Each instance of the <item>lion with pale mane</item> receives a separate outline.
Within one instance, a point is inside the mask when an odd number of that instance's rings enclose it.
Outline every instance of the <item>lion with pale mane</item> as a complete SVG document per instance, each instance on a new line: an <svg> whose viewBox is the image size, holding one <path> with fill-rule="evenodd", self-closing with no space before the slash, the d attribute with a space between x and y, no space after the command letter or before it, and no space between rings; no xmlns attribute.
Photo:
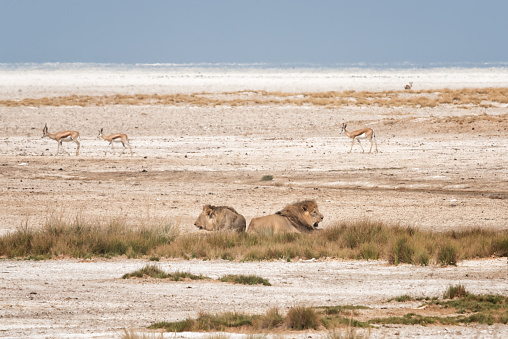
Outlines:
<svg viewBox="0 0 508 339"><path fill-rule="evenodd" d="M194 223L196 227L209 231L232 231L243 232L246 228L246 221L243 215L239 214L234 208L227 206L220 206L204 205L202 212L200 214Z"/></svg>
<svg viewBox="0 0 508 339"><path fill-rule="evenodd" d="M307 233L315 230L323 219L323 215L319 212L317 204L315 200L305 200L288 205L282 210L274 214L255 218L252 219L247 229L247 232L252 233L260 233L273 234L289 232L290 233Z"/></svg>

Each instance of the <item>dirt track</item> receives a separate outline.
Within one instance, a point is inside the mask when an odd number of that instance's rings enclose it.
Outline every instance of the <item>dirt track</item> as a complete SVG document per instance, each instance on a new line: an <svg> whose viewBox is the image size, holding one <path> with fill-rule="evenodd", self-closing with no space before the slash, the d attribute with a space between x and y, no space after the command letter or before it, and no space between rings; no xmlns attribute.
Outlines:
<svg viewBox="0 0 508 339"><path fill-rule="evenodd" d="M288 203L307 198L316 199L325 218L322 227L326 228L339 221L366 218L437 231L474 227L508 229L508 171L506 164L508 149L506 108L481 108L461 109L441 106L433 109L368 108L352 107L331 110L326 108L281 106L221 107L108 106L104 107L83 107L0 108L0 207L0 232L6 233L27 222L30 227L40 226L52 214L72 218L79 214L91 218L127 218L131 224L166 221L177 224L182 233L197 232L192 223L205 204L231 205L249 220L253 217L275 212ZM164 261L161 265L168 270L183 270L215 276L231 273L254 272L270 280L275 285L269 288L236 286L216 283L173 283L121 280L120 276L144 265L141 261L119 259L83 263L72 260L40 262L0 260L0 335L8 337L116 337L115 332L127 327L143 327L160 320L180 320L202 309L214 311L221 309L255 312L263 311L277 303L285 307L300 303L339 304L359 304L377 307L386 299L404 294L438 296L452 283L463 283L470 292L507 294L506 258L463 263L456 268L399 266L391 268L380 262L239 263L222 262ZM448 330L452 335L487 336L508 332L507 326L453 328L388 327L372 331L373 336L401 334L407 336L420 334L439 337ZM349 129L371 127L376 131L379 153L363 154L357 144L349 155L350 139L338 133L341 122L349 122ZM68 128L80 131L82 148L79 157L74 156L75 144L63 145L71 155L52 156L57 146L55 141L41 138L45 122L51 132ZM108 132L123 132L129 134L135 155L103 155L108 143L95 139L101 126ZM263 175L273 175L274 181L260 181ZM483 114L496 117L496 121L480 118Z"/></svg>

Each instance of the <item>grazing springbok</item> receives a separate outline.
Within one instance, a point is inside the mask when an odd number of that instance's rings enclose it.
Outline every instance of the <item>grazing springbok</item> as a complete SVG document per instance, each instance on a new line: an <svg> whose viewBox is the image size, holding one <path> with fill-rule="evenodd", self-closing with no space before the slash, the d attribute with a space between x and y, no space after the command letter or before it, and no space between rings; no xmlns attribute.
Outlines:
<svg viewBox="0 0 508 339"><path fill-rule="evenodd" d="M413 82L409 82L409 84L405 85L405 89L408 90L412 89Z"/></svg>
<svg viewBox="0 0 508 339"><path fill-rule="evenodd" d="M130 144L129 144L127 135L125 134L118 133L112 134L108 136L104 135L103 130L103 128L101 128L98 135L97 139L102 139L106 141L109 141L109 145L111 146L113 154L115 154L114 148L113 144L116 142L121 143L123 146L122 153L119 155L122 155L126 148L126 144L129 148L132 156L133 152ZM107 148L104 155L106 155L108 150Z"/></svg>
<svg viewBox="0 0 508 339"><path fill-rule="evenodd" d="M364 152L363 146L361 144L360 139L367 139L370 141L371 145L369 152L370 154L372 149L373 143L373 139L376 146L376 152L378 152L377 143L374 132L371 128L367 128L356 130L352 132L348 132L346 129L347 126L344 122L342 125L341 132L339 133L345 133L345 135L353 139L352 142L350 151L347 153L351 153L351 151L354 145L355 141L358 141L358 143L361 147L362 148L362 152Z"/></svg>
<svg viewBox="0 0 508 339"><path fill-rule="evenodd" d="M55 156L59 154L60 145L66 154L70 155L64 148L62 144L63 141L68 142L72 141L76 143L77 145L76 156L80 155L79 154L80 144L79 139L80 141L79 132L75 131L68 131L58 132L53 134L48 132L48 128L46 123L43 129L43 134L42 138L47 137L48 137L58 142L57 151L55 155Z"/></svg>

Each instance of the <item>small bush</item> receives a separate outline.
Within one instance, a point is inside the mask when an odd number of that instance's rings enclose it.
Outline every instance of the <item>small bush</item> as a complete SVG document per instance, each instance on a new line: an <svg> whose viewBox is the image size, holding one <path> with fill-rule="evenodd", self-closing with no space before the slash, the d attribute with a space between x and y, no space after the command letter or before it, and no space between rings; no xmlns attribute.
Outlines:
<svg viewBox="0 0 508 339"><path fill-rule="evenodd" d="M169 279L174 281L178 281L186 279L193 280L211 279L202 275L195 275L188 272L183 272L177 271L173 273L167 273L161 270L158 265L152 265L148 264L141 269L135 271L131 273L124 274L122 278L127 279L133 277L142 278L146 276L149 277L159 279Z"/></svg>
<svg viewBox="0 0 508 339"><path fill-rule="evenodd" d="M411 244L410 240L407 236L403 236L398 238L392 248L392 250L389 254L389 263L397 265L400 263L413 263L414 250Z"/></svg>
<svg viewBox="0 0 508 339"><path fill-rule="evenodd" d="M396 301L399 302L405 302L412 301L415 299L410 296L406 294L406 295L399 296L393 299Z"/></svg>
<svg viewBox="0 0 508 339"><path fill-rule="evenodd" d="M122 279L127 279L133 277L142 278L145 276L156 278L164 279L168 277L169 275L165 272L160 269L158 265L145 265L144 267L131 273L125 274L123 275Z"/></svg>
<svg viewBox="0 0 508 339"><path fill-rule="evenodd" d="M300 306L296 306L291 308L288 312L286 320L289 328L296 330L313 329L317 329L319 325L319 318L316 312L313 308L304 307Z"/></svg>
<svg viewBox="0 0 508 339"><path fill-rule="evenodd" d="M273 180L273 176L271 175L266 175L262 177L261 180L262 181L271 181Z"/></svg>
<svg viewBox="0 0 508 339"><path fill-rule="evenodd" d="M270 282L267 280L263 278L253 275L227 275L220 278L220 281L225 282L230 282L238 284L252 285L261 284L265 286L271 286Z"/></svg>
<svg viewBox="0 0 508 339"><path fill-rule="evenodd" d="M258 329L269 329L269 330L279 326L284 322L284 318L280 313L278 308L271 308L264 314L257 318L254 322L254 326Z"/></svg>
<svg viewBox="0 0 508 339"><path fill-rule="evenodd" d="M493 252L500 256L508 256L508 234L503 237L495 240L492 246Z"/></svg>
<svg viewBox="0 0 508 339"><path fill-rule="evenodd" d="M416 259L415 263L419 264L422 266L428 266L430 262L430 257L429 253L425 250L423 250L419 252L416 258Z"/></svg>
<svg viewBox="0 0 508 339"><path fill-rule="evenodd" d="M450 285L446 291L444 293L443 298L448 299L460 298L464 297L468 295L468 293L463 285L458 285L454 286Z"/></svg>
<svg viewBox="0 0 508 339"><path fill-rule="evenodd" d="M457 265L458 256L457 249L454 245L446 244L448 245L444 245L439 249L438 254L438 258L440 263L445 266L448 265Z"/></svg>

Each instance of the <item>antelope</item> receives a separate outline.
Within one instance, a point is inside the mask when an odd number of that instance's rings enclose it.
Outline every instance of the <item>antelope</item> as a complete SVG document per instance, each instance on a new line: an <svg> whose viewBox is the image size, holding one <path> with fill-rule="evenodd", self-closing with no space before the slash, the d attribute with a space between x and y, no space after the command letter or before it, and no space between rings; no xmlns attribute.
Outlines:
<svg viewBox="0 0 508 339"><path fill-rule="evenodd" d="M110 144L114 155L114 152L115 154L113 143L116 142L122 143L123 147L121 155L122 155L125 150L126 146L126 144L129 148L132 156L133 154L131 146L128 141L128 138L126 134L117 133L109 135L109 136L104 135L103 130L103 128L101 128L98 135L97 139L102 139L106 141L109 141L109 146ZM106 155L108 150L107 148L104 155Z"/></svg>
<svg viewBox="0 0 508 339"><path fill-rule="evenodd" d="M344 122L342 125L341 132L339 133L345 133L345 135L353 139L350 151L347 153L351 153L351 151L354 145L355 141L359 141L358 142L362 149L362 153L364 150L361 144L360 139L367 139L370 141L371 145L369 152L370 154L372 149L373 144L373 140L374 140L376 147L376 152L378 152L377 145L377 143L374 132L371 128L367 128L356 130L352 132L348 132L346 129L347 126Z"/></svg>
<svg viewBox="0 0 508 339"><path fill-rule="evenodd" d="M59 154L59 150L61 145L65 153L69 154L63 147L62 142L68 142L72 141L76 143L77 144L76 155L77 157L79 154L80 144L79 140L80 140L79 132L75 131L68 131L58 132L53 134L48 132L48 128L46 123L43 129L43 134L42 138L47 137L54 140L58 143L57 151L55 155L55 156Z"/></svg>
<svg viewBox="0 0 508 339"><path fill-rule="evenodd" d="M408 90L412 89L413 82L409 82L409 84L405 85L405 89Z"/></svg>

